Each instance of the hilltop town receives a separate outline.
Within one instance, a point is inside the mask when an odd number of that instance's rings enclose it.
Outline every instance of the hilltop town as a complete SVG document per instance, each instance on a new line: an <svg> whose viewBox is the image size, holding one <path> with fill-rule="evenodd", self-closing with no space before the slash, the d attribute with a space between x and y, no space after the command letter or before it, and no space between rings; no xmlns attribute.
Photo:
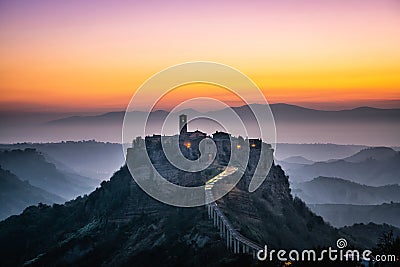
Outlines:
<svg viewBox="0 0 400 267"><path fill-rule="evenodd" d="M265 143L260 139L254 139L244 138L240 136L235 137L230 134L225 132L217 131L210 136L200 130L188 131L187 115L183 114L179 116L179 134L171 136L164 136L157 134L143 138L138 136L133 140L131 148L128 148L127 157L127 162L135 166L140 166L146 163L143 156L146 152L154 167L170 181L182 184L182 181L177 181L175 178L185 176L187 172L174 166L166 155L165 151L173 151L176 153L171 153L173 158L179 156L176 150L179 144L179 150L185 158L196 164L196 160L199 160L198 164L202 163L209 167L204 172L215 174L216 170L221 170L229 164L234 165L251 176L254 172L257 166L267 169L271 166L273 159L273 150L270 144ZM267 156L265 161L259 162L260 152L265 151ZM191 186L194 181L187 181ZM202 178L202 182L207 181Z"/></svg>

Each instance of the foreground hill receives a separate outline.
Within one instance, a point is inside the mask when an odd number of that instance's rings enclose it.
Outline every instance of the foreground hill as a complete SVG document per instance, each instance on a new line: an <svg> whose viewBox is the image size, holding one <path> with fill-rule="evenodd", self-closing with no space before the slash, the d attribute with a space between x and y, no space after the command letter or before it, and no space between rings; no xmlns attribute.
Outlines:
<svg viewBox="0 0 400 267"><path fill-rule="evenodd" d="M392 201L396 202L400 202L400 185L389 185L376 187L363 185L339 178L325 177L320 176L310 181L298 184L293 184L294 194L309 204L348 204L367 205L387 203Z"/></svg>
<svg viewBox="0 0 400 267"><path fill-rule="evenodd" d="M0 166L0 220L2 220L12 215L18 214L22 212L25 208L31 205L36 205L39 203L44 203L48 204L57 203L62 203L66 200L58 196L50 193L42 189L35 187L31 185L26 181L21 181L20 179L10 172L1 168Z"/></svg>
<svg viewBox="0 0 400 267"><path fill-rule="evenodd" d="M47 161L43 155L34 149L27 149L23 150L8 150L0 152L0 163L3 168L10 171L19 177L20 179L28 181L32 185L40 188L66 199L71 199L79 195L87 194L95 188L98 182L95 180L72 173L59 170L54 164Z"/></svg>
<svg viewBox="0 0 400 267"><path fill-rule="evenodd" d="M357 223L351 226L347 226L340 228L340 232L341 232L346 236L353 236L357 237L357 240L361 242L368 248L372 248L376 246L376 244L380 241L382 237L382 233L388 233L392 232L394 237L400 237L400 229L390 225L384 224L379 225L374 223L370 223L366 224L362 223Z"/></svg>
<svg viewBox="0 0 400 267"><path fill-rule="evenodd" d="M256 264L247 256L234 255L225 248L225 242L219 236L204 207L192 208L176 208L161 203L153 199L143 192L133 180L125 166L107 182L88 196L78 198L63 205L48 206L44 205L27 208L20 216L13 216L0 223L0 266L7 266L183 266L248 266ZM241 233L259 242L276 248L295 247L310 247L332 245L339 236L346 236L350 243L357 246L362 246L356 235L350 236L345 232L341 232L324 223L320 217L316 216L298 199L292 199L287 178L279 167L274 166L267 179L254 195L242 190L242 183L219 202L224 211ZM377 241L370 238L368 244ZM383 230L377 225L376 232Z"/></svg>

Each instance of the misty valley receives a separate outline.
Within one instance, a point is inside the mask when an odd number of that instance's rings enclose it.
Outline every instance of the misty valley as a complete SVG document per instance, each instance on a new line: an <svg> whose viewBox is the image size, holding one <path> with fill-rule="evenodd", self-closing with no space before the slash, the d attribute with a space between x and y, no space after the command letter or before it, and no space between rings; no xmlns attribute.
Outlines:
<svg viewBox="0 0 400 267"><path fill-rule="evenodd" d="M95 265L124 266L133 263L143 266L159 265L154 255L166 256L165 266L177 265L177 259L183 259L189 264L213 261L218 265L240 264L251 265L255 263L250 255L233 253L226 249L224 238L215 227L204 207L192 208L175 208L159 202L144 193L132 178L124 162L123 150L120 144L89 141L55 143L24 143L0 145L1 218L0 227L0 258L3 266L54 266L91 266ZM266 179L258 190L250 194L247 190L249 180L246 173L255 168L250 165L234 189L218 201L218 210L223 213L236 233L256 243L278 248L299 249L330 246L340 237L345 237L353 247L380 250L383 245L382 236L389 233L400 234L400 155L396 148L325 144L299 144L277 143L275 159ZM222 166L217 165L211 170L203 173L200 179L188 173L175 173L163 168L177 184L191 184L195 181L205 182L221 171Z"/></svg>

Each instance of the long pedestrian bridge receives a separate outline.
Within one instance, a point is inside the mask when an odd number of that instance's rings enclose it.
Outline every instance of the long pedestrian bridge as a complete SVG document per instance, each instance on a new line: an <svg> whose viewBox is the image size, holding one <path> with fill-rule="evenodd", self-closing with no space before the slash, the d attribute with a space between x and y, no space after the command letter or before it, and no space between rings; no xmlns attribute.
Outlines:
<svg viewBox="0 0 400 267"><path fill-rule="evenodd" d="M224 239L226 243L227 248L235 254L243 253L244 254L250 254L255 258L258 251L262 249L262 247L251 240L245 237L238 232L223 213L214 200L213 202L212 188L213 190L214 185L220 182L227 176L232 174L239 169L235 167L227 167L224 171L219 174L206 182L205 191L205 196L208 204L206 205L208 212L208 217L213 220L214 226L219 229L220 237Z"/></svg>

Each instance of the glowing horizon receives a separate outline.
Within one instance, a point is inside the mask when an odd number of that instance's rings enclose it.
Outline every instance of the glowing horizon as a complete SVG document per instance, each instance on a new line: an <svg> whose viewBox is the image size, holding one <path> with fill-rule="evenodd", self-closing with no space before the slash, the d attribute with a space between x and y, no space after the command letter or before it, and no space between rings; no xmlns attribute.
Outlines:
<svg viewBox="0 0 400 267"><path fill-rule="evenodd" d="M125 109L136 88L152 75L169 66L185 62L199 60L214 61L235 67L250 77L262 89L269 103L288 103L323 109L338 109L369 105L379 107L400 107L400 3L395 0L374 1L353 0L339 3L335 1L256 1L249 3L229 1L195 3L173 1L166 3L159 1L148 2L100 1L41 1L1 1L0 6L0 104L3 109L20 109L42 111L104 111ZM215 97L215 89L210 89L203 92ZM165 109L172 104L172 100L164 104Z"/></svg>

